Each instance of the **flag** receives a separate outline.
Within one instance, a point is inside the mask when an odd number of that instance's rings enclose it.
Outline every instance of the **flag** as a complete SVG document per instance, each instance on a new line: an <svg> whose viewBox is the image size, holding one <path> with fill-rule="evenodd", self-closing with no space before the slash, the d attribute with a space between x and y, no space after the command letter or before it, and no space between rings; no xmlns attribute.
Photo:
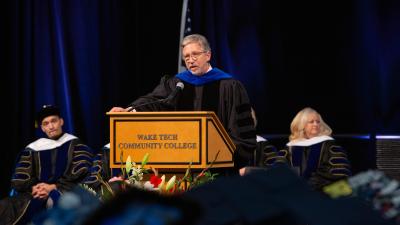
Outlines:
<svg viewBox="0 0 400 225"><path fill-rule="evenodd" d="M186 70L186 68L183 62L182 58L182 54L181 47L180 45L184 37L192 33L191 23L190 6L189 8L190 1L188 0L184 0L182 6L181 22L180 33L179 49L178 66L178 73L182 72Z"/></svg>

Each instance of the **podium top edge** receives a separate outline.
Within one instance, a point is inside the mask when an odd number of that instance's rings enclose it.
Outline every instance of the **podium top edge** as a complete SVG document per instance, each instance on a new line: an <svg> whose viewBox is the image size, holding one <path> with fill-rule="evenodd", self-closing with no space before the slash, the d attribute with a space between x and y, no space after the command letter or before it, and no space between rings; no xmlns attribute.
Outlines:
<svg viewBox="0 0 400 225"><path fill-rule="evenodd" d="M209 115L216 116L214 112L212 111L160 111L156 112L108 112L105 114L110 116L112 115L117 116L121 116L130 115L128 116L136 115L140 116L141 115L152 115L156 116L165 115L177 116L182 115L187 115L200 116Z"/></svg>

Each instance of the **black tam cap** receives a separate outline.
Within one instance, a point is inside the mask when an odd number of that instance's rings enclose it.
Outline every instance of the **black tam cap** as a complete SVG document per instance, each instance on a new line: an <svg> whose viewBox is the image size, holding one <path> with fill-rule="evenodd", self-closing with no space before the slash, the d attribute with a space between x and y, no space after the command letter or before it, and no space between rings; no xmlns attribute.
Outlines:
<svg viewBox="0 0 400 225"><path fill-rule="evenodd" d="M43 119L49 116L55 115L57 116L61 116L59 108L57 106L49 105L43 105L39 112L37 113L36 120L36 124L39 126L42 122Z"/></svg>

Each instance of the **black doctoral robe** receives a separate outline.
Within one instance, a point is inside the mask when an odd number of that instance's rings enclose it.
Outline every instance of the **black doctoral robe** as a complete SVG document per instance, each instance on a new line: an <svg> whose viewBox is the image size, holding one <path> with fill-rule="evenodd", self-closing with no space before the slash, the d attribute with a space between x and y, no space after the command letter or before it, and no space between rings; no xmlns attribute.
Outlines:
<svg viewBox="0 0 400 225"><path fill-rule="evenodd" d="M209 80L203 84L191 83L177 78L178 75L174 77L163 77L159 85L150 93L135 100L131 105L138 111L214 111L220 120L227 132L229 134L236 146L236 150L234 154L235 167L240 168L247 165L252 164L253 153L256 147L256 134L253 120L251 116L251 107L247 92L242 83L229 76L220 76L221 79ZM158 100L167 98L176 88L178 82L184 82L184 89L172 101L164 102L155 102ZM215 68L204 75L219 76L220 74L227 75ZM186 71L181 74L190 72Z"/></svg>
<svg viewBox="0 0 400 225"><path fill-rule="evenodd" d="M46 138L42 138L30 144L20 153L11 182L15 195L4 199L0 201L0 224L15 224L13 223L23 224L29 222L32 217L40 211L47 208L50 200L55 203L62 193L70 190L84 178L86 177L91 165L93 154L92 150L87 146L81 143L78 138L65 132L59 139L55 140ZM57 188L49 193L49 198L47 201L32 198L31 190L34 185L43 182L49 184L55 184Z"/></svg>
<svg viewBox="0 0 400 225"><path fill-rule="evenodd" d="M321 191L323 187L334 182L351 176L351 167L347 156L347 152L340 146L336 143L334 139L328 136L320 136L300 141L293 141L288 143L286 148L279 151L276 161L281 162L285 161L296 171L299 176L303 177L314 190Z"/></svg>

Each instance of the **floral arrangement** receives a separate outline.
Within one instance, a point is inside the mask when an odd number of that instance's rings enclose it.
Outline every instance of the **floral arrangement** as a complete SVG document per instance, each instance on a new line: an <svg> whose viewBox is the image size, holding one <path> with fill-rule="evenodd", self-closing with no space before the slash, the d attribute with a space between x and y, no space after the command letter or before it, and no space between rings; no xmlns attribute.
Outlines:
<svg viewBox="0 0 400 225"><path fill-rule="evenodd" d="M158 170L150 167L149 169L145 168L149 158L148 152L143 158L140 165L137 165L129 155L124 166L121 167L122 175L120 176L111 178L108 182L105 182L99 174L98 177L101 183L101 188L98 194L93 189L86 185L80 185L85 189L94 194L100 197L103 201L111 198L115 195L117 191L124 191L132 187L152 191L158 192L161 194L177 194L191 189L199 185L215 180L218 175L217 173L213 173L209 170L218 156L218 153L214 160L210 165L195 176L193 176L190 163L183 177L178 178L175 174L167 180L165 175L159 176ZM150 177L149 180L144 180L145 177Z"/></svg>
<svg viewBox="0 0 400 225"><path fill-rule="evenodd" d="M341 180L324 187L323 191L332 198L347 197L354 197L356 196L370 204L374 210L378 211L385 219L396 221L396 224L400 224L400 182L394 178L389 177L383 172L379 170L369 170L360 173L345 180Z"/></svg>

